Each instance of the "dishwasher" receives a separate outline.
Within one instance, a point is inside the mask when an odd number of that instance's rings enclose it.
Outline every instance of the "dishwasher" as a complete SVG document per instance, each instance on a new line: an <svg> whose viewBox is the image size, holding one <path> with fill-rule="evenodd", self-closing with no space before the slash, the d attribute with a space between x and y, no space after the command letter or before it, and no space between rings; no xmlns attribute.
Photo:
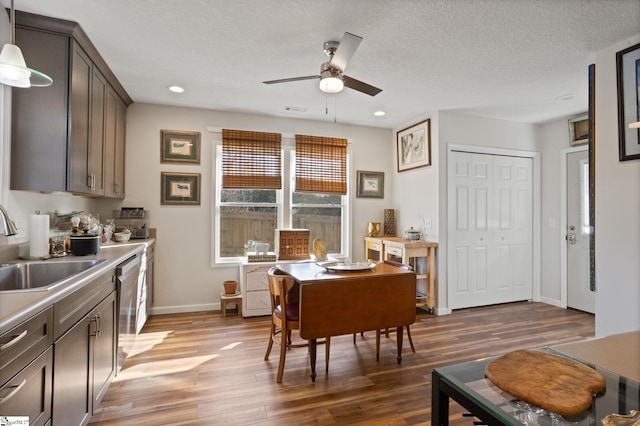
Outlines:
<svg viewBox="0 0 640 426"><path fill-rule="evenodd" d="M136 327L138 284L138 280L141 268L141 256L134 255L116 267L118 303L118 313L117 373L121 370L125 360L132 349L136 336Z"/></svg>

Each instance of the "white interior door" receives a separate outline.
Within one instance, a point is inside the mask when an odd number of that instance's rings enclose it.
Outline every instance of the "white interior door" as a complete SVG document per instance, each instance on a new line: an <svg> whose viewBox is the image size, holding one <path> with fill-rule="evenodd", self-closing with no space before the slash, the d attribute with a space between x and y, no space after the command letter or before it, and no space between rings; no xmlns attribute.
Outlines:
<svg viewBox="0 0 640 426"><path fill-rule="evenodd" d="M448 165L448 251L447 255L448 297L449 308L454 309L531 299L533 279L533 225L532 208L533 199L532 158L526 158L452 151Z"/></svg>
<svg viewBox="0 0 640 426"><path fill-rule="evenodd" d="M587 312L595 313L595 293L590 290L589 247L590 226L589 221L589 190L588 183L589 172L588 151L583 151L567 153L567 192L566 196L567 204L567 226L566 233L567 255L567 306Z"/></svg>

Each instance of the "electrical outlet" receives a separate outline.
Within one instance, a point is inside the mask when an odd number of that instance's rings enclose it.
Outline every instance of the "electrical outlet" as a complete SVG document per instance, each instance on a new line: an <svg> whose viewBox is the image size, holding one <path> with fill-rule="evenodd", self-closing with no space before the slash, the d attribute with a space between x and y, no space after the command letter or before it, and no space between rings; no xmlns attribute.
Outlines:
<svg viewBox="0 0 640 426"><path fill-rule="evenodd" d="M430 218L425 218L424 221L424 227L427 229L431 229L432 227L432 219Z"/></svg>

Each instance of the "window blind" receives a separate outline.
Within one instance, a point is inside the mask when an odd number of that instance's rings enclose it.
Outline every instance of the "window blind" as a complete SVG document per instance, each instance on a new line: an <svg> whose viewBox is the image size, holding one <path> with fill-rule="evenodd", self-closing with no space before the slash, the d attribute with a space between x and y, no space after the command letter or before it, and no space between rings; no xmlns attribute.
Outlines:
<svg viewBox="0 0 640 426"><path fill-rule="evenodd" d="M296 134L295 185L295 192L308 192L330 194L347 195L347 149L348 143L346 139L301 135Z"/></svg>
<svg viewBox="0 0 640 426"><path fill-rule="evenodd" d="M251 131L222 129L222 188L229 189L249 188L254 189L282 189L281 143L281 134L277 133L255 132Z"/></svg>

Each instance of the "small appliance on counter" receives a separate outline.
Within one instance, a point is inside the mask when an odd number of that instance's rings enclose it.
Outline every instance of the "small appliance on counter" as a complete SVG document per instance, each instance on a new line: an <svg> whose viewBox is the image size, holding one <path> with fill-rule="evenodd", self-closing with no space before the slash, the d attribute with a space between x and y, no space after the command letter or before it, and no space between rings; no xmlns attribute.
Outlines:
<svg viewBox="0 0 640 426"><path fill-rule="evenodd" d="M122 232L127 228L131 233L130 239L142 239L149 238L149 211L145 210L141 207L124 207L120 210L112 210L116 234Z"/></svg>

